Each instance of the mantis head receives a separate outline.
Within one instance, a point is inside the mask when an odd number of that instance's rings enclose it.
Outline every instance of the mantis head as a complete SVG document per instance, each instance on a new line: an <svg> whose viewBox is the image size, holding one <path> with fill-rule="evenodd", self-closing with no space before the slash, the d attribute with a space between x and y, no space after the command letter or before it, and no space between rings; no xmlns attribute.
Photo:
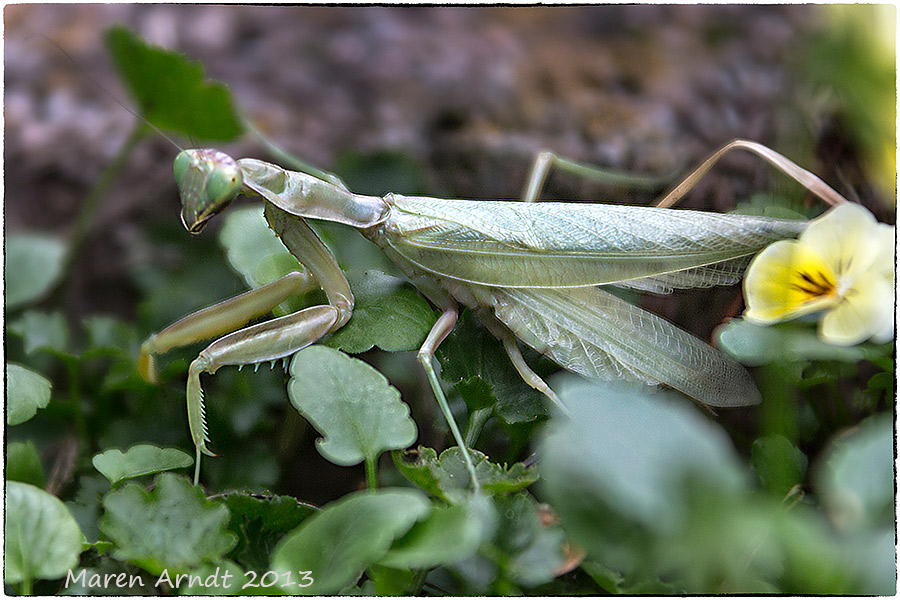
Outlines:
<svg viewBox="0 0 900 600"><path fill-rule="evenodd" d="M200 233L208 220L228 206L241 191L243 183L242 174L234 159L220 151L207 149L189 149L180 152L174 161L174 175L179 188L182 205L182 221L186 229L193 234Z"/></svg>

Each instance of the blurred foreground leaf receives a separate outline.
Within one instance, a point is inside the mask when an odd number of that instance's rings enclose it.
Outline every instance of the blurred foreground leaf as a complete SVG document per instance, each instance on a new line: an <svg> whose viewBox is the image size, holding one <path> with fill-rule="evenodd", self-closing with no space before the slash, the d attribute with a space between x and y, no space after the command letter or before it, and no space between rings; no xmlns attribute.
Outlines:
<svg viewBox="0 0 900 600"><path fill-rule="evenodd" d="M59 499L36 487L24 483L9 481L6 485L4 560L5 582L10 585L25 582L28 587L33 579L54 579L64 577L68 571L76 566L82 550L82 534L76 522L65 506Z"/></svg>
<svg viewBox="0 0 900 600"><path fill-rule="evenodd" d="M315 595L335 594L343 588L354 583L364 569L384 556L395 539L401 537L419 520L427 516L432 507L422 493L411 489L388 489L354 493L325 506L320 513L308 519L281 542L272 555L271 569L280 573L287 572L308 571L315 582L307 587L292 587L285 592Z"/></svg>
<svg viewBox="0 0 900 600"><path fill-rule="evenodd" d="M757 366L774 362L793 362L801 360L834 360L848 362L857 362L861 360L877 358L889 354L890 345L878 345L867 343L855 346L838 346L824 342L818 338L815 328L803 323L793 322L767 326L757 325L742 319L737 319L729 322L717 331L717 340L720 347L745 365Z"/></svg>
<svg viewBox="0 0 900 600"><path fill-rule="evenodd" d="M51 397L51 382L42 376L17 364L7 363L6 368L6 417L7 425L17 425L27 421L35 415L38 409L46 407Z"/></svg>
<svg viewBox="0 0 900 600"><path fill-rule="evenodd" d="M7 312L25 304L39 300L47 293L58 280L62 272L65 254L65 245L57 238L49 235L37 233L18 233L8 235L6 242L6 262L5 266L6 286L6 306Z"/></svg>

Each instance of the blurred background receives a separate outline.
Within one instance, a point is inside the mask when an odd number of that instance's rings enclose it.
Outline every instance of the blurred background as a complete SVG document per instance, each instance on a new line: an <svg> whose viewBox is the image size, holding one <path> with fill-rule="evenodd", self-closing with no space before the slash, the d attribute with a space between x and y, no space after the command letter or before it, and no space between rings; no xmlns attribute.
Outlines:
<svg viewBox="0 0 900 600"><path fill-rule="evenodd" d="M893 223L895 135L894 6L765 6L437 7L438 8L97 5L9 5L4 8L5 233L36 229L64 239L72 234L88 193L128 136L136 121L107 91L128 104L103 45L103 31L112 24L123 23L151 42L177 50L204 64L208 76L226 83L251 122L285 149L322 169L338 169L377 157L401 157L384 170L374 167L357 179L357 192L395 191L468 198L514 198L519 195L532 159L540 149L607 167L646 173L683 173L732 138L747 138L770 146L821 177L842 193L867 205L879 219ZM75 330L87 315L105 315L133 325L140 339L188 312L242 290L242 282L229 271L211 233L195 239L182 230L171 165L177 149L157 137L137 147L109 189L85 232L82 250L43 307L58 311ZM187 447L182 384L174 384L148 408L145 394L123 408L113 385L84 393L88 428L110 419L100 434L102 448L133 440L135 423L151 432L138 438ZM727 212L760 191L806 197L805 192L752 155L735 154L702 181L683 204L690 207ZM708 340L713 326L741 311L738 289L644 299L643 305ZM549 179L544 198L648 204L652 196L602 186L556 173ZM273 398L250 408L211 392L224 411L238 412L237 434L262 427L259 413L287 409L280 376L272 375L268 383ZM216 469L250 470L259 485L269 485L285 474L253 448L218 461ZM259 141L249 136L220 148L233 155L269 158ZM35 434L49 440L66 431L64 410L55 422L34 425ZM8 357L23 355L22 341L8 337ZM339 473L349 471L322 463L319 468ZM262 393L258 383L241 393ZM228 482L227 472L211 475Z"/></svg>

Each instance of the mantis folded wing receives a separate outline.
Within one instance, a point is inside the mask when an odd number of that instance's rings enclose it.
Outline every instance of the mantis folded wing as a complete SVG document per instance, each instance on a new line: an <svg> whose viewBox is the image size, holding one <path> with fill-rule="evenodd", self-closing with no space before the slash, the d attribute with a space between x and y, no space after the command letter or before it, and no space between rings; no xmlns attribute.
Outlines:
<svg viewBox="0 0 900 600"><path fill-rule="evenodd" d="M208 452L200 373L214 373L220 366L250 364L286 357L345 325L353 310L353 295L335 259L306 222L307 218L329 220L353 226L382 248L429 300L443 311L418 354L440 406L463 453L475 488L479 487L473 465L431 362L436 348L455 326L459 302L478 310L489 330L500 338L516 369L527 383L558 403L555 393L524 363L516 338L568 369L589 378L622 378L652 384L664 383L711 406L740 406L759 402L759 394L746 370L730 358L660 318L622 300L600 287L611 285L661 292L677 289L735 283L752 256L773 241L798 236L806 222L658 208L589 204L451 200L390 194L382 198L353 194L339 183L252 159L235 160L215 150L186 150L176 158L175 171L181 192L184 225L195 234L240 193L262 196L267 202L265 216L274 231L312 274L308 278L297 273L187 317L152 337L142 346L141 371L150 380L154 373L152 355L177 346L224 335L204 349L190 367L187 394L189 421L197 453L195 483L199 476L200 454ZM716 153L667 197L667 201L681 195L727 150L738 147L757 152L829 202L843 199L820 180L766 147L739 139ZM267 313L291 295L300 294L314 286L324 289L329 303L241 329L251 319ZM546 172L534 172L526 199L535 199Z"/></svg>

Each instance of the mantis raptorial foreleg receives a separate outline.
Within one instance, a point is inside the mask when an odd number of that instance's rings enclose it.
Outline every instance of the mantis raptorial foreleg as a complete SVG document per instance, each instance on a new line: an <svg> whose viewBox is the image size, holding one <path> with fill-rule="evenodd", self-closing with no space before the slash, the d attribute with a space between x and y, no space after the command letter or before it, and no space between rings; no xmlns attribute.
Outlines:
<svg viewBox="0 0 900 600"><path fill-rule="evenodd" d="M157 376L154 356L168 351L174 348L217 337L233 332L253 319L269 313L282 302L291 297L301 295L317 287L311 276L306 273L292 272L273 282L190 314L156 334L152 335L143 343L138 363L139 372L146 381L157 382Z"/></svg>
<svg viewBox="0 0 900 600"><path fill-rule="evenodd" d="M147 340L142 348L140 363L142 373L149 381L155 376L152 355L179 346L231 332L210 344L190 365L187 386L187 400L190 430L196 449L195 484L198 480L201 453L213 455L206 447L207 437L200 373L213 373L222 366L255 364L289 356L345 324L352 314L353 298L349 285L335 259L305 221L267 205L267 217L284 243L295 256L301 257L311 276L326 293L329 304L310 307L292 314L234 331L251 319L268 313L286 299L311 289L310 276L292 273L272 283L188 316Z"/></svg>

